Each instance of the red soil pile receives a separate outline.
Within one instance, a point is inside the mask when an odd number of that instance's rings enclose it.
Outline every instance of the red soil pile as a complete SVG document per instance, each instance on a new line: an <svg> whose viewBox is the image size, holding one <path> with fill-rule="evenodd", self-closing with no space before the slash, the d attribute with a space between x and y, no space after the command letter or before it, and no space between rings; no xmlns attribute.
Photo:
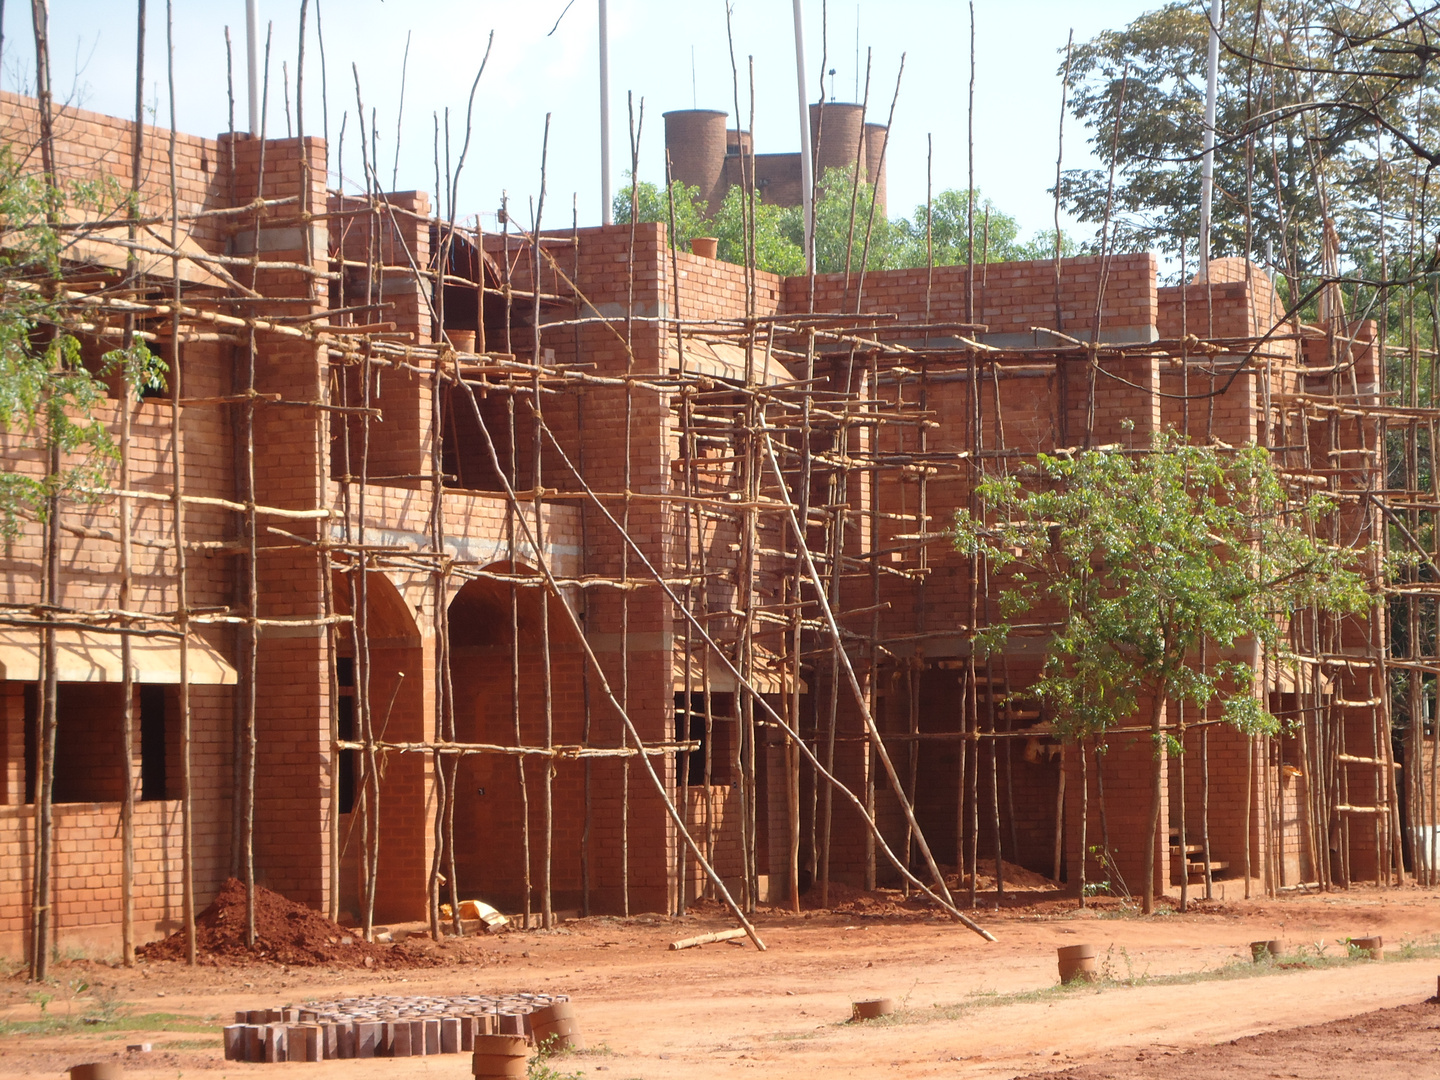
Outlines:
<svg viewBox="0 0 1440 1080"><path fill-rule="evenodd" d="M312 909L262 887L255 888L256 942L253 950L245 944L245 885L233 877L226 881L212 903L196 919L198 957L202 963L220 964L275 963L293 966L368 967L423 966L442 962L427 950L406 944L386 945L365 942L355 931L346 929ZM137 949L137 954L146 960L185 960L187 939L183 930Z"/></svg>
<svg viewBox="0 0 1440 1080"><path fill-rule="evenodd" d="M1003 864L1004 874L1004 882L1006 889L1036 890L1055 889L1056 883L1044 875L1029 870L1005 860ZM981 891L992 891L996 888L995 871L995 863L993 859L977 859L978 876L977 889ZM954 887L969 889L969 878L968 874L956 882Z"/></svg>

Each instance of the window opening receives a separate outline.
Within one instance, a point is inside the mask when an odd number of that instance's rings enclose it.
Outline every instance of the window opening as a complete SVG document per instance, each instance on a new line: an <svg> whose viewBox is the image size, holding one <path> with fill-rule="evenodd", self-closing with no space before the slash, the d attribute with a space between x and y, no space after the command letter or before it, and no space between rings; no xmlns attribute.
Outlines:
<svg viewBox="0 0 1440 1080"><path fill-rule="evenodd" d="M688 738L685 729L686 721L685 700L686 696L683 692L674 694L675 721L674 726L676 740L699 743L696 749L688 752L688 764L686 751L676 751L677 779L681 769L685 769L685 783L690 786L703 786L705 779L705 705L703 693L691 693ZM712 693L710 697L712 725L711 766L711 782L715 787L730 784L730 759L731 733L735 722L733 714L733 694Z"/></svg>
<svg viewBox="0 0 1440 1080"><path fill-rule="evenodd" d="M139 687L140 709L141 801L163 800L167 798L166 743L166 687L159 685L143 685Z"/></svg>
<svg viewBox="0 0 1440 1080"><path fill-rule="evenodd" d="M354 657L336 657L336 680L338 688L337 711L337 725L339 737L343 742L356 739L354 696ZM357 750L339 750L338 809L343 815L354 810Z"/></svg>

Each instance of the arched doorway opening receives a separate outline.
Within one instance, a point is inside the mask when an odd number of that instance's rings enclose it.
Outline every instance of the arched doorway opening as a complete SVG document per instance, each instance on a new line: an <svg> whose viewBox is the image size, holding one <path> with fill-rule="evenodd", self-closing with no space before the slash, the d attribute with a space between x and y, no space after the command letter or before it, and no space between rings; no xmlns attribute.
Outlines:
<svg viewBox="0 0 1440 1080"><path fill-rule="evenodd" d="M422 643L412 610L392 581L383 572L371 571L364 576L369 697L372 730L377 741L389 743L423 741L427 736L428 692ZM377 753L379 846L374 918L380 922L425 918L430 846L427 807L431 768L428 755L413 753ZM361 750L341 751L337 798L339 805L340 910L357 921L362 920L365 891L365 813L373 813ZM335 661L336 711L341 740L361 738L360 701L366 666L356 652L356 634L352 622L340 623ZM337 613L350 616L360 587L357 574L337 571L333 577Z"/></svg>
<svg viewBox="0 0 1440 1080"><path fill-rule="evenodd" d="M490 752L467 755L462 761L456 787L455 825L457 874L463 896L477 896L507 912L525 908L527 822L531 909L540 911L545 829L543 786L546 767L552 768L552 903L557 910L581 907L581 843L586 821L585 763L574 759ZM528 583L514 585L502 578L486 576L469 580L452 599L449 610L450 650L457 741L508 747L545 745L544 636L541 617L544 589ZM560 600L549 597L551 723L553 744L575 746L584 742L586 709L584 657ZM592 821L599 819L599 796L614 760L591 762ZM536 578L531 567L505 562L487 565L483 573ZM592 878L598 854L599 829L592 831Z"/></svg>

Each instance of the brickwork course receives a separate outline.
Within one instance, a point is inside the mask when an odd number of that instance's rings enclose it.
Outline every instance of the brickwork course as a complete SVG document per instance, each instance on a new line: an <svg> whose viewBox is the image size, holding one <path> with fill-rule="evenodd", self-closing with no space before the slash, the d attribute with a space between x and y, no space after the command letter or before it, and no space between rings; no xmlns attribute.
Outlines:
<svg viewBox="0 0 1440 1080"><path fill-rule="evenodd" d="M424 193L327 192L327 147L320 139L176 138L183 303L180 477L174 475L170 397L132 399L113 378L98 419L124 438L131 493L62 504L57 677L50 944L118 941L127 886L139 941L183 927L185 877L202 908L229 875L253 880L353 925L438 917L439 904L475 897L511 913L678 911L702 896L729 895L741 912L842 884L869 887L931 877L906 809L952 884L979 856L1138 893L1146 846L1155 847L1156 887L1261 889L1396 876L1399 825L1376 626L1354 619L1301 626L1305 665L1249 656L1271 711L1300 720L1284 737L1250 739L1165 703L1167 731L1188 720L1186 772L1166 760L1161 830L1149 836L1150 737L1126 726L1101 745L1061 745L1041 705L1024 694L1045 659L1044 636L1019 634L987 662L972 649L973 569L945 533L979 477L1063 448L1135 447L1168 428L1217 445L1271 445L1299 492L1317 482L1344 494L1375 487L1379 361L1372 324L1285 324L1270 279L1244 261L1217 260L1207 281L1161 287L1157 259L1145 254L785 279L669 248L664 225L450 234ZM45 528L30 522L0 555L9 620L0 654L0 953L35 948L36 752L44 687ZM177 344L168 226L146 243L162 255L138 289L124 288L123 211L67 260L69 302L88 364L116 344L126 314L172 364ZM65 179L130 181L131 123L67 107L56 126L56 160ZM721 196L728 176L724 113L667 114L675 175ZM821 161L877 161L885 135L853 106L826 104ZM142 214L170 218L168 132L146 128ZM0 94L4 140L30 152L40 137L36 102ZM135 644L133 754L124 759L119 641L128 632ZM1376 540L1379 510L1356 497L1343 504L1341 532L1362 547ZM0 433L9 468L41 474L43 458L15 431ZM1304 403L1335 388L1338 370L1352 389L1343 423ZM128 886L121 825L125 786L136 792ZM119 614L125 518L133 538L128 610ZM186 611L174 545L176 505L184 512ZM841 631L837 650L820 602L825 596Z"/></svg>

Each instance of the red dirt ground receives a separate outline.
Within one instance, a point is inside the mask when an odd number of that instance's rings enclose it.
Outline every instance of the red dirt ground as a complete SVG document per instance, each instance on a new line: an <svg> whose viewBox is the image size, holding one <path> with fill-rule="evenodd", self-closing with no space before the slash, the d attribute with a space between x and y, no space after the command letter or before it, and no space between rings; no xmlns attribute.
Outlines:
<svg viewBox="0 0 1440 1080"><path fill-rule="evenodd" d="M1258 1077L1351 1078L1363 1067L1365 1080L1407 1080L1440 1075L1434 1051L1440 1007L1420 1004L1435 993L1440 957L1399 959L1402 942L1433 943L1440 928L1440 890L1358 888L1342 893L1247 901L1230 897L1145 919L1111 900L1082 912L1052 891L1036 889L1010 897L999 911L987 895L977 917L999 940L991 944L896 893L833 896L841 910L795 914L764 908L755 920L768 951L738 941L671 953L668 942L731 925L713 904L684 916L589 917L548 932L518 930L456 942L410 941L390 949L384 969L357 968L332 960L306 967L263 962L188 969L182 961L148 960L130 971L94 957L57 963L46 1016L72 1019L40 1035L3 1025L40 1018L40 1004L20 970L0 981L0 1075L49 1080L76 1062L123 1058L128 1076L157 1080L214 1069L228 1076L277 1068L223 1062L218 1029L236 1011L353 994L568 992L594 1052L560 1063L590 1080L707 1080L728 1076L783 1076L788 1080L1056 1076L1080 1080L1229 1076L1250 1067ZM1206 972L1248 960L1251 940L1281 938L1288 949L1344 955L1339 938L1382 932L1390 958L1316 970L1275 968L1255 977L1158 984L1140 977ZM417 1075L464 1080L469 1060L449 1055L405 1063L386 1059L296 1066L319 1080L390 1080ZM1057 945L1095 943L1112 975L1141 983L1053 993ZM905 1006L897 1018L864 1025L846 1023L851 1000L892 996ZM123 1031L83 1025L106 1002L130 1020ZM425 952L433 966L397 963L411 949ZM153 1042L151 1054L124 1054L125 1043Z"/></svg>
<svg viewBox="0 0 1440 1080"><path fill-rule="evenodd" d="M1406 1075L1417 1079L1440 1076L1440 1007L1433 998L1425 1003L1375 1011L1328 1023L1246 1037L1216 1046L1187 1051L1140 1052L1121 1059L1092 1063L1059 1072L1035 1073L1023 1080L1150 1080L1160 1074L1168 1080L1203 1080L1240 1075L1325 1080L1338 1077Z"/></svg>

